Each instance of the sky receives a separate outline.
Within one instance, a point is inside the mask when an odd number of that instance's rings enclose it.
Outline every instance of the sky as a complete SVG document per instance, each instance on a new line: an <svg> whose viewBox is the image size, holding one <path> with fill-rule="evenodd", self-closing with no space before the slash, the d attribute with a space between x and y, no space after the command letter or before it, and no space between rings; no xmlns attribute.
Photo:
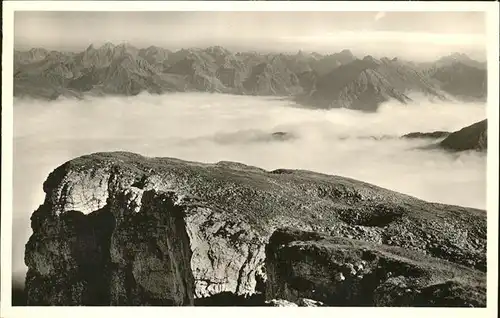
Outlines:
<svg viewBox="0 0 500 318"><path fill-rule="evenodd" d="M484 12L324 12L286 11L280 12L222 11L199 11L125 12L41 11L17 11L14 18L15 32L15 49L28 49L34 47L62 50L82 50L91 44L100 45L109 42L116 44L126 42L139 47L155 45L175 50L180 48L219 45L235 50L257 50L295 52L299 50L326 53L350 48L354 53L378 56L395 56L422 59L430 59L453 52L462 52L481 59L486 47L486 25Z"/></svg>

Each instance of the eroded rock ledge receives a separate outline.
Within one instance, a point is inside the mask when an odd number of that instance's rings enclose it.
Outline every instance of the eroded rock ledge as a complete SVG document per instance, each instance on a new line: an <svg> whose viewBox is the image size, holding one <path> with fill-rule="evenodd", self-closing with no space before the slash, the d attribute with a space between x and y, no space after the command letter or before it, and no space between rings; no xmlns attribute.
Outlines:
<svg viewBox="0 0 500 318"><path fill-rule="evenodd" d="M195 300L226 293L245 295L264 290L267 277L265 269L265 245L276 228L289 227L412 250L482 272L486 272L486 213L482 210L430 203L352 179L298 170L284 170L266 171L258 168L230 162L204 164L169 158L149 158L130 153L115 152L92 154L69 161L52 172L44 184L45 202L31 215L33 234L26 246L25 261L28 267L26 283L28 305L192 305Z"/></svg>
<svg viewBox="0 0 500 318"><path fill-rule="evenodd" d="M314 299L328 306L401 306L486 307L486 276L483 272L426 255L419 252L382 244L375 244L363 241L289 229L281 229L274 232L266 249L266 265L268 276L266 288L266 298L285 300L292 303L298 303L305 298Z"/></svg>

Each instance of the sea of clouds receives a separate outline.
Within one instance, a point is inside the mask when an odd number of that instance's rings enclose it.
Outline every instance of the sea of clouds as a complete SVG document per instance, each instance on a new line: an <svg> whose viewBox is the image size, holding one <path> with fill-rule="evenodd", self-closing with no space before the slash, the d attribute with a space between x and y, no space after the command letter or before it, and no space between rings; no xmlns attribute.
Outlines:
<svg viewBox="0 0 500 318"><path fill-rule="evenodd" d="M436 149L424 149L434 140L402 139L397 137L410 132L454 131L486 118L486 108L484 104L418 101L409 105L387 102L375 113L364 113L347 109L319 110L301 108L286 99L201 93L176 93L164 95L143 94L132 97L98 97L81 100L61 99L52 102L29 99L15 99L14 104L13 264L14 280L23 282L26 269L23 258L25 244L31 234L29 216L43 201L42 183L52 170L66 161L81 155L103 151L132 151L148 156L165 156L204 162L237 161L267 169L286 168L304 169L350 177L431 201L485 209L486 203L486 155L474 152L454 154ZM270 138L273 132L287 132L286 138Z"/></svg>

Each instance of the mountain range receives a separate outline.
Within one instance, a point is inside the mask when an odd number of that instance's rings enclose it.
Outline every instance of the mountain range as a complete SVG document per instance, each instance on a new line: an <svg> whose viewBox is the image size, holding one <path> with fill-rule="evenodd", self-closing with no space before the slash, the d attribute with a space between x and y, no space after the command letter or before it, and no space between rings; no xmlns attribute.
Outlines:
<svg viewBox="0 0 500 318"><path fill-rule="evenodd" d="M14 96L19 97L25 96L48 99L55 99L61 96L81 98L84 94L97 95L136 95L144 91L155 94L192 91L264 96L287 96L299 103L310 107L331 108L341 107L374 112L382 102L392 99L405 104L412 100L411 95L417 94L440 100L456 99L485 101L486 96L487 68L485 62L476 61L461 53L454 53L432 62L420 63L394 58L376 58L369 55L358 58L349 49L331 54L308 53L300 51L295 54L246 52L232 52L220 46L184 49L173 51L155 46L140 49L128 44L115 45L107 43L99 47L91 45L82 52L64 52L35 48L25 51L14 50Z"/></svg>

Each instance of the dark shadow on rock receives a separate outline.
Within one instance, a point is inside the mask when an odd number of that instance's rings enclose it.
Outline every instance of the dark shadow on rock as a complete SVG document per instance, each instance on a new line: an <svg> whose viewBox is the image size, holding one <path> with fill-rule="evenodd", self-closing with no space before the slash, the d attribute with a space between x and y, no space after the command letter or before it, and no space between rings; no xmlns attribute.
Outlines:
<svg viewBox="0 0 500 318"><path fill-rule="evenodd" d="M110 247L111 235L115 226L115 219L111 212L106 207L100 210L95 211L87 215L83 215L75 211L69 211L74 213L73 227L77 238L76 242L72 247L72 251L75 259L79 265L79 270L80 278L87 283L87 289L85 296L87 305L95 306L98 305L104 306L109 304L110 298L109 292L110 266Z"/></svg>
<svg viewBox="0 0 500 318"><path fill-rule="evenodd" d="M107 206L86 215L79 211L66 211L59 216L60 228L51 242L58 245L62 241L66 241L69 247L69 255L77 265L68 269L64 267L65 263L59 260L63 255L56 255L51 261L54 266L60 266L59 271L54 275L44 276L31 269L27 272L25 289L27 305L41 306L52 305L71 305L106 306L110 305L110 291L109 287L111 275L110 248L111 235L115 226L115 220L114 216ZM33 235L26 247L29 253L36 251Z"/></svg>

